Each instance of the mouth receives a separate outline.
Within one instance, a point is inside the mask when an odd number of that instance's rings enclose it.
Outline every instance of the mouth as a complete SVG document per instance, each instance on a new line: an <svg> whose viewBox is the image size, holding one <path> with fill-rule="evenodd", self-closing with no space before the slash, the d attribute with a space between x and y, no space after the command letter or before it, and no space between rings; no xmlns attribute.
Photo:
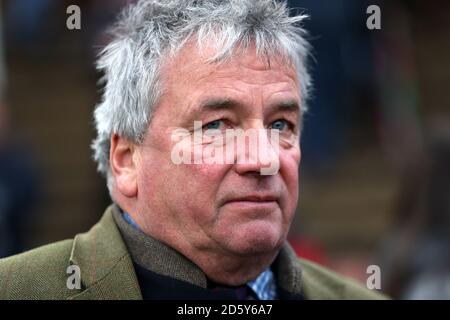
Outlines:
<svg viewBox="0 0 450 320"><path fill-rule="evenodd" d="M231 198L224 202L224 205L229 205L245 207L264 207L278 205L278 203L279 197L274 195L264 195L261 194L257 195L250 195L241 197Z"/></svg>
<svg viewBox="0 0 450 320"><path fill-rule="evenodd" d="M234 223L237 223L253 221L276 221L273 219L278 219L281 214L280 195L273 193L256 193L244 195L232 194L222 202L221 208L225 213L235 218Z"/></svg>

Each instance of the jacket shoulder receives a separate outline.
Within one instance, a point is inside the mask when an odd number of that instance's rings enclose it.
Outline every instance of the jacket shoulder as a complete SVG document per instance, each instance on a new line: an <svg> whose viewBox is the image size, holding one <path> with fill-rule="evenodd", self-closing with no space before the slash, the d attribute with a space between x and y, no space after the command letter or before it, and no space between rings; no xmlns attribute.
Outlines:
<svg viewBox="0 0 450 320"><path fill-rule="evenodd" d="M369 290L354 280L342 276L328 269L310 261L302 259L299 260L302 276L302 288L307 299L323 299L356 300L379 300L388 299L388 297L375 290Z"/></svg>
<svg viewBox="0 0 450 320"><path fill-rule="evenodd" d="M64 299L73 293L67 287L67 280L70 275L66 273L69 265L69 260L73 243L73 240L65 240L37 248L27 252L0 260L0 300L11 299Z"/></svg>

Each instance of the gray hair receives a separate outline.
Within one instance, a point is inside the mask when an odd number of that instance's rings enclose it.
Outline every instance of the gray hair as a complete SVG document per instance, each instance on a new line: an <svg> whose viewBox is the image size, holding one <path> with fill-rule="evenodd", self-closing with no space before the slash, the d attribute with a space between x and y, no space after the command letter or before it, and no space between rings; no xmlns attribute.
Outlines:
<svg viewBox="0 0 450 320"><path fill-rule="evenodd" d="M309 45L305 38L306 32L299 24L308 16L301 14L290 16L288 7L285 2L274 0L141 0L125 8L111 31L113 39L101 52L97 64L97 69L105 73L101 81L104 85L101 103L97 106L94 114L97 136L92 145L94 157L98 164L98 171L107 176L110 190L112 181L109 162L110 140L113 133L137 143L141 144L162 91L160 77L161 66L166 58L174 56L190 39L196 39L199 51L206 40L213 39L217 47L217 55L211 58L209 62L219 62L231 57L237 48L246 49L254 42L258 54L268 55L275 54L285 58L295 65L300 83L302 112L306 112L306 103L311 80L305 63L309 53Z"/></svg>

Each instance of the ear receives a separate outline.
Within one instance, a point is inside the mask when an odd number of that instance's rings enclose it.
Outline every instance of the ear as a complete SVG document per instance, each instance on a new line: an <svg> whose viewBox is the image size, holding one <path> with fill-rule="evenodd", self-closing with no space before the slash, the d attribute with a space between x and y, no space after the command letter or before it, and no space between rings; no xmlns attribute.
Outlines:
<svg viewBox="0 0 450 320"><path fill-rule="evenodd" d="M116 187L118 192L129 198L137 196L137 171L135 154L136 150L134 143L115 134L113 134L111 138L110 157L110 164Z"/></svg>

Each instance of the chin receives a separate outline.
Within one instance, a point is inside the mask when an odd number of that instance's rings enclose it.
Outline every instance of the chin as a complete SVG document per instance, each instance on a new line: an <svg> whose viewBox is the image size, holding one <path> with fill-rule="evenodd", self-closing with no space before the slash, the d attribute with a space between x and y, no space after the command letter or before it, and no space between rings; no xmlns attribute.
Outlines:
<svg viewBox="0 0 450 320"><path fill-rule="evenodd" d="M226 241L226 246L228 249L236 254L245 255L268 254L278 250L284 242L285 238L280 227L272 224L266 221L252 221L239 226L234 226L228 233L228 238Z"/></svg>

